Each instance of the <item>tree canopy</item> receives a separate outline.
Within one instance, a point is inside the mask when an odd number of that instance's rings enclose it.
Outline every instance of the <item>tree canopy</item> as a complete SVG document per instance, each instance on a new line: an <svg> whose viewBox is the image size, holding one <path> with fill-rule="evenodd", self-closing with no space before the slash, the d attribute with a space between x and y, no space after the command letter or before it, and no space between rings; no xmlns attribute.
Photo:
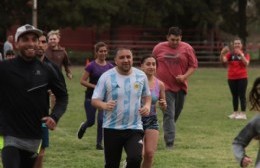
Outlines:
<svg viewBox="0 0 260 168"><path fill-rule="evenodd" d="M255 22L258 18L259 12L256 7L260 5L260 0L194 0L163 0L165 1L157 0L152 1L150 0L60 0L56 1L44 0L38 0L38 26L45 30L67 27L75 28L79 26L94 26L100 29L107 28L114 28L123 25L131 25L143 27L162 28L167 28L173 25L177 25L185 29L200 29L202 33L207 33L208 30L215 29L220 29L226 32L239 35L244 39L246 38L247 34L246 28L248 22ZM32 5L33 0L2 0L0 6L1 7L0 14L0 30L1 38L5 38L5 33L6 29L15 24L31 23L32 13Z"/></svg>

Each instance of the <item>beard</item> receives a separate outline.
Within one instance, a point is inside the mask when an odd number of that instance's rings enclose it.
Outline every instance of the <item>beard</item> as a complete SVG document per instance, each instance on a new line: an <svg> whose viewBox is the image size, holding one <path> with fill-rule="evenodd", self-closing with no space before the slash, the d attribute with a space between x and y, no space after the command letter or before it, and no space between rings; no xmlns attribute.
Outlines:
<svg viewBox="0 0 260 168"><path fill-rule="evenodd" d="M41 49L40 49L36 51L36 55L39 57L41 57L44 53L45 52Z"/></svg>
<svg viewBox="0 0 260 168"><path fill-rule="evenodd" d="M32 50L25 49L27 50L21 50L20 53L22 57L29 60L35 58L36 56L36 50L32 49Z"/></svg>

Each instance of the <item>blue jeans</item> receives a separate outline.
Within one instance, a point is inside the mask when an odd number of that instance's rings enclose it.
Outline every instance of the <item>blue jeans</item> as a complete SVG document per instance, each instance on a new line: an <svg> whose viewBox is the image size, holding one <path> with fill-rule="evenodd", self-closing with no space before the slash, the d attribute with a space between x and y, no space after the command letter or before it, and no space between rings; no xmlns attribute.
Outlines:
<svg viewBox="0 0 260 168"><path fill-rule="evenodd" d="M85 110L87 119L88 120L84 123L86 128L91 127L95 124L96 112L97 109L91 105L91 100L86 98L85 101ZM98 126L97 124L97 139L96 143L98 144L102 144L103 134L102 126L103 122L103 112L101 109L99 112L98 110L97 122Z"/></svg>
<svg viewBox="0 0 260 168"><path fill-rule="evenodd" d="M163 122L164 138L166 145L172 145L174 144L175 136L175 124L183 108L184 103L186 94L183 90L177 91L179 92L166 91L166 96L167 108L165 112L163 114Z"/></svg>

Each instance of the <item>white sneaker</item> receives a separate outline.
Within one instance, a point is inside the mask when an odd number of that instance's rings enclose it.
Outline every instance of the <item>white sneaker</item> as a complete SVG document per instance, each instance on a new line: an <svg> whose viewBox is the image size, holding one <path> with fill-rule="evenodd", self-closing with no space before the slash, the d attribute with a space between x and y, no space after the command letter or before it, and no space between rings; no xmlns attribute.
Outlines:
<svg viewBox="0 0 260 168"><path fill-rule="evenodd" d="M237 119L246 120L247 118L246 114L245 113L241 113L239 114L234 118Z"/></svg>
<svg viewBox="0 0 260 168"><path fill-rule="evenodd" d="M237 119L235 118L239 115L238 114L237 112L233 112L232 114L227 117L231 119Z"/></svg>

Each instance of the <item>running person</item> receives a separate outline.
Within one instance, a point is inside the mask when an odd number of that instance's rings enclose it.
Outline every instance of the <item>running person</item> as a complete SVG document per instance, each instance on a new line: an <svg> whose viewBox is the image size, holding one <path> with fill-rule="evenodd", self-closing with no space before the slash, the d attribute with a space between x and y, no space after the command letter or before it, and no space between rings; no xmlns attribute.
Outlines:
<svg viewBox="0 0 260 168"><path fill-rule="evenodd" d="M33 168L41 141L41 125L44 120L47 127L52 130L56 127L58 121L65 111L68 103L68 97L67 90L63 82L56 76L56 72L47 65L36 58L36 51L38 48L38 41L42 31L28 24L18 28L15 37L16 46L19 52L18 56L16 58L0 62L0 77L2 80L0 83L0 112L1 112L4 140L4 147L2 150L2 159L3 167L10 168L15 168L19 167L26 168ZM57 98L55 106L51 114L46 114L49 108L48 104L48 90L51 89Z"/></svg>
<svg viewBox="0 0 260 168"><path fill-rule="evenodd" d="M64 86L66 87L65 79L64 78L62 74L62 73L57 66L46 58L44 54L48 46L47 45L47 35L44 31L43 33L39 38L39 42L38 49L36 53L40 60L45 63L49 65L56 73L57 77L62 81L63 81ZM45 149L49 147L49 131L45 123L43 121L42 126L42 140L40 150L37 157L34 167L35 168L42 168L43 166L43 160L45 153ZM47 97L51 99L53 96L50 95L54 93L52 93L49 89L48 94L51 96ZM48 105L50 108L50 110L53 110L54 104ZM49 114L49 108L48 111L45 113ZM49 99L48 100L48 102L55 102L53 101L49 101Z"/></svg>
<svg viewBox="0 0 260 168"><path fill-rule="evenodd" d="M167 41L159 43L155 46L153 50L153 54L157 61L158 65L156 76L164 83L165 87L167 106L167 108L163 114L163 121L164 139L167 149L173 149L175 139L176 129L176 123L182 111L184 104L186 95L188 91L188 79L194 72L198 66L198 62L193 48L187 43L182 41L182 30L177 27L170 27L168 33L167 37Z"/></svg>
<svg viewBox="0 0 260 168"><path fill-rule="evenodd" d="M85 95L85 101L84 105L87 119L86 121L81 123L80 127L77 134L79 140L80 139L82 138L87 128L93 126L95 122L96 115L96 111L97 109L91 105L91 99L93 92L98 80L103 73L108 70L112 68L113 66L112 64L106 61L106 58L108 54L108 46L103 42L99 42L94 46L95 56L95 60L91 62L86 66L85 71L80 81L81 85L85 86L87 89ZM98 123L97 130L97 134L96 149L101 150L103 149L102 143L103 133L102 129L103 117L103 110L98 110L97 123Z"/></svg>
<svg viewBox="0 0 260 168"><path fill-rule="evenodd" d="M165 110L167 106L166 104L165 95L165 88L163 82L162 82L154 76L156 72L157 63L155 59L151 56L147 56L142 58L141 63L141 68L145 73L147 75L151 94L152 100L152 102L149 116L142 117L143 126L144 132L144 142L143 155L143 159L142 168L150 168L152 167L154 155L157 148L158 141L159 135L159 126L157 116L156 107L156 103L159 102L159 104L162 110Z"/></svg>
<svg viewBox="0 0 260 168"><path fill-rule="evenodd" d="M133 67L133 56L131 50L126 48L121 48L116 51L115 61L116 67L113 68L105 72L100 78L94 90L92 98L92 105L100 109L104 110L103 126L104 130L105 164L105 168L119 168L123 148L125 149L127 157L126 159L127 163L127 168L139 168L142 160L143 136L143 128L141 118L141 116L146 116L150 113L151 100L148 81L144 72ZM141 97L144 101L142 108L141 106Z"/></svg>

